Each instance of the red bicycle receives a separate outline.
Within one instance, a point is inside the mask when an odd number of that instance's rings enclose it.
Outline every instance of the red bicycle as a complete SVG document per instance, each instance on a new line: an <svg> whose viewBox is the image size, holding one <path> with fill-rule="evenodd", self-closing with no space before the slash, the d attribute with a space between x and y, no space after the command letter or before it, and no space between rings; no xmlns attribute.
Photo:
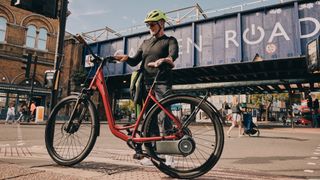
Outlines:
<svg viewBox="0 0 320 180"><path fill-rule="evenodd" d="M174 94L158 101L155 97L153 89L157 81L158 74L149 92L139 115L135 123L123 126L116 124L110 104L109 96L102 69L114 60L112 57L102 58L94 54L82 37L78 35L76 38L85 45L94 58L93 62L99 64L98 68L88 87L82 89L81 93L69 96L63 99L55 106L50 115L46 126L45 135L46 148L52 159L59 165L70 166L78 163L87 157L93 148L100 130L99 114L95 105L90 98L96 89L101 96L107 121L112 134L126 142L130 148L135 149L139 144L144 145L144 155L148 157L159 170L173 178L193 178L198 177L206 173L213 168L220 158L224 144L224 135L220 115L214 106L207 101L208 94L202 98L188 95ZM166 165L164 155L169 155L174 159L175 166ZM163 119L168 119L171 123L170 129L163 128ZM153 101L154 105L146 113L147 105ZM158 126L158 133L154 134L154 123Z"/></svg>

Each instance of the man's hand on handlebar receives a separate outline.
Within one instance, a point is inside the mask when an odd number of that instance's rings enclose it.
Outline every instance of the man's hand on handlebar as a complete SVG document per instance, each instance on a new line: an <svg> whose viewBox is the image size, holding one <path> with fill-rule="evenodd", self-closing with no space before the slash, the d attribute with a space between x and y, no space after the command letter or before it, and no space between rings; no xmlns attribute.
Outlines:
<svg viewBox="0 0 320 180"><path fill-rule="evenodd" d="M114 58L116 61L124 62L128 60L129 56L127 55L115 55Z"/></svg>
<svg viewBox="0 0 320 180"><path fill-rule="evenodd" d="M172 58L162 58L160 59L159 59L154 62L152 62L148 63L149 68L150 67L152 67L156 68L160 66L164 63L170 65L170 68L173 68L175 66L173 62Z"/></svg>

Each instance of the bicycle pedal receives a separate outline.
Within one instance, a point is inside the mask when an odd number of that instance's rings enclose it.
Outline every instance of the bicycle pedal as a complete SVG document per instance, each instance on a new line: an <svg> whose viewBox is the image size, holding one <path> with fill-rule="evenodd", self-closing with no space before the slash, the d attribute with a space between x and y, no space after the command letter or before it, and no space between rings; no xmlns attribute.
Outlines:
<svg viewBox="0 0 320 180"><path fill-rule="evenodd" d="M145 154L137 153L133 155L133 159L140 160L144 158L145 157L147 157Z"/></svg>

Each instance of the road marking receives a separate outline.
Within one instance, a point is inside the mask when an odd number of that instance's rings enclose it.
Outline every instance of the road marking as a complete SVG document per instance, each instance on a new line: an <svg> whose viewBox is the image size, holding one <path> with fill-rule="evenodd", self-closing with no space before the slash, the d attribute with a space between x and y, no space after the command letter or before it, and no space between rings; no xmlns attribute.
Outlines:
<svg viewBox="0 0 320 180"><path fill-rule="evenodd" d="M312 154L319 155L320 153L316 152L315 152Z"/></svg>
<svg viewBox="0 0 320 180"><path fill-rule="evenodd" d="M18 125L17 128L17 139L16 144L0 144L0 157L4 156L5 157L9 157L9 156L13 157L15 156L19 157L23 156L27 157L27 156L31 157L33 156L31 152L28 147L25 147L26 143L23 140L22 128Z"/></svg>
<svg viewBox="0 0 320 180"><path fill-rule="evenodd" d="M27 151L30 156L32 156L32 155L28 148L24 147Z"/></svg>
<svg viewBox="0 0 320 180"><path fill-rule="evenodd" d="M31 152L28 147L22 146L10 146L8 147L0 147L0 157L6 157L10 156L12 157L17 156L19 157L24 156L28 157L26 156L31 156L31 157L33 156Z"/></svg>
<svg viewBox="0 0 320 180"><path fill-rule="evenodd" d="M304 172L309 173L313 173L315 171L313 170L304 170Z"/></svg>
<svg viewBox="0 0 320 180"><path fill-rule="evenodd" d="M17 134L18 140L16 145L18 146L22 146L26 143L23 141L23 139L22 131L20 125L18 125L17 130Z"/></svg>
<svg viewBox="0 0 320 180"><path fill-rule="evenodd" d="M316 165L316 163L310 162L306 163L309 165Z"/></svg>
<svg viewBox="0 0 320 180"><path fill-rule="evenodd" d="M320 159L317 157L311 157L311 159Z"/></svg>
<svg viewBox="0 0 320 180"><path fill-rule="evenodd" d="M20 156L20 154L17 147L15 147L17 155L18 156Z"/></svg>

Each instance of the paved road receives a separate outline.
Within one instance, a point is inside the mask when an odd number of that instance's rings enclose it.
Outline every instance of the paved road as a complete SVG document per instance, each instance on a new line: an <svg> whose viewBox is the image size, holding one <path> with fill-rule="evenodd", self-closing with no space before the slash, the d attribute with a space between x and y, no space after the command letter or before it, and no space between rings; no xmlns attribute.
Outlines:
<svg viewBox="0 0 320 180"><path fill-rule="evenodd" d="M44 125L26 125L10 124L8 125L0 124L0 178L35 179L41 178L58 179L79 179L83 178L94 179L168 179L168 177L153 167L152 168L139 166L139 162L131 158L133 153L122 141L111 136L106 124L101 126L101 134L90 156L82 163L72 168L58 166L49 158L44 145ZM217 166L200 179L320 179L320 129L302 128L276 128L272 129L261 129L261 137L243 137L239 138L236 136L237 130L234 130L231 138L226 138L223 154Z"/></svg>

